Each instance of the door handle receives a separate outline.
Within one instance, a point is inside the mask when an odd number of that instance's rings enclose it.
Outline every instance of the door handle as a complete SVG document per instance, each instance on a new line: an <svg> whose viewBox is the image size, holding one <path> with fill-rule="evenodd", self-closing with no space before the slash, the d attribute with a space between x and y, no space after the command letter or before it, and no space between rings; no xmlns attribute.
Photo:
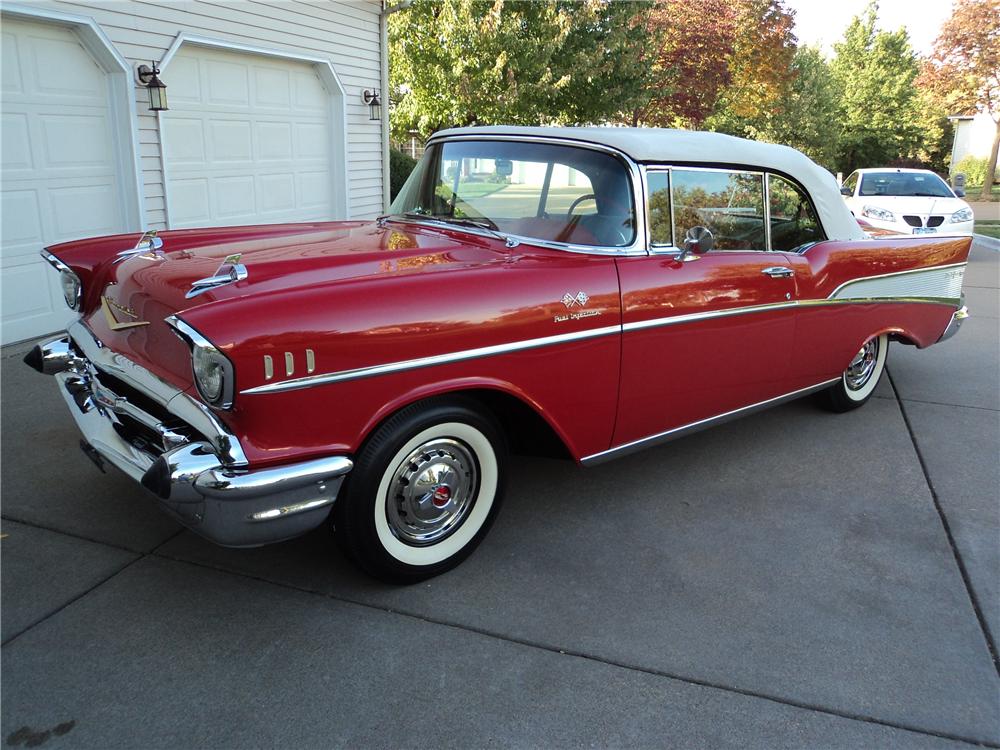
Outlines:
<svg viewBox="0 0 1000 750"><path fill-rule="evenodd" d="M772 266L762 270L762 273L774 278L784 278L793 276L794 273L792 269L781 266Z"/></svg>

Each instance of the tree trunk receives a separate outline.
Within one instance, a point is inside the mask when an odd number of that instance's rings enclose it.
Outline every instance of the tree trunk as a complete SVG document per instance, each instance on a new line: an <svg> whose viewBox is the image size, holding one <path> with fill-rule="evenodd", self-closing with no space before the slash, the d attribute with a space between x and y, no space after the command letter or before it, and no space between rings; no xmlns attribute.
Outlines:
<svg viewBox="0 0 1000 750"><path fill-rule="evenodd" d="M991 190L994 183L995 176L998 158L998 149L1000 149L1000 120L998 120L996 126L996 130L993 141L981 195L982 200L988 200L991 195Z"/></svg>

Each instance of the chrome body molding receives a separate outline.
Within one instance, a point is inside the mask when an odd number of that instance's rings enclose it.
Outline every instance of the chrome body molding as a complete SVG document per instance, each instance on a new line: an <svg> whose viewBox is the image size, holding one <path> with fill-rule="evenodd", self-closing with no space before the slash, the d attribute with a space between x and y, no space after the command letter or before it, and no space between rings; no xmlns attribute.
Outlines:
<svg viewBox="0 0 1000 750"><path fill-rule="evenodd" d="M801 389L701 420L658 433L582 458L580 463L587 466L595 465L662 443L750 414L754 412L822 390L839 381L838 377Z"/></svg>
<svg viewBox="0 0 1000 750"><path fill-rule="evenodd" d="M122 363L129 361L89 342L75 329L74 335L38 345L25 360L36 369L55 376L61 394L83 436L82 445L99 466L107 461L156 494L165 510L194 531L219 544L230 546L254 546L297 536L323 523L344 479L354 465L347 456L333 456L256 470L232 463L221 445L229 450L238 445L234 438L206 440L182 419L175 405L185 403L186 393L170 394L173 387L133 364L134 370ZM141 393L145 400L141 403L115 391L115 380Z"/></svg>
<svg viewBox="0 0 1000 750"><path fill-rule="evenodd" d="M966 263L958 263L931 268L915 269L860 278L845 282L839 286L828 296L828 300L908 300L953 301L957 304L961 297L962 285Z"/></svg>
<svg viewBox="0 0 1000 750"><path fill-rule="evenodd" d="M258 386L241 391L241 394L261 394L293 390L331 383L341 382L421 368L475 359L604 336L618 334L621 330L620 325L614 325L540 338L502 344L367 367L310 376Z"/></svg>
<svg viewBox="0 0 1000 750"><path fill-rule="evenodd" d="M665 326L674 325L703 320L772 311L795 307L798 303L794 301L784 301L786 302L772 303L743 307L723 309L703 312L683 314L626 323L622 327L625 332Z"/></svg>

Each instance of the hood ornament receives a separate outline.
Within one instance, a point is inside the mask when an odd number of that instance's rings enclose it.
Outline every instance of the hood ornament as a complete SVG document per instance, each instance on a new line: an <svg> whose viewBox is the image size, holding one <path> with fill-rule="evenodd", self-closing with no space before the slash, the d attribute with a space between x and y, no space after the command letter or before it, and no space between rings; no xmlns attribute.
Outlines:
<svg viewBox="0 0 1000 750"><path fill-rule="evenodd" d="M147 260L162 260L166 258L161 249L163 245L163 240L157 236L157 230L150 230L143 233L134 247L118 253L113 263L116 264L134 257L140 257Z"/></svg>
<svg viewBox="0 0 1000 750"><path fill-rule="evenodd" d="M233 254L225 258L213 276L193 281L191 289L184 295L188 300L210 289L248 279L248 271L244 264L240 264L241 254Z"/></svg>

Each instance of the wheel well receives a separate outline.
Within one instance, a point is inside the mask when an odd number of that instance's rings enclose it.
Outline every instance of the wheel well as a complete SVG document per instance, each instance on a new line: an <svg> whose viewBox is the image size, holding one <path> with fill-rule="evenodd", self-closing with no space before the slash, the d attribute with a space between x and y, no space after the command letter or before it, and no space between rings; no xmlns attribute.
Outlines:
<svg viewBox="0 0 1000 750"><path fill-rule="evenodd" d="M487 389L476 389L456 392L459 394L476 400L492 413L499 422L507 438L511 452L522 455L571 459L571 454L566 445L549 423L530 406L515 396L497 390Z"/></svg>

